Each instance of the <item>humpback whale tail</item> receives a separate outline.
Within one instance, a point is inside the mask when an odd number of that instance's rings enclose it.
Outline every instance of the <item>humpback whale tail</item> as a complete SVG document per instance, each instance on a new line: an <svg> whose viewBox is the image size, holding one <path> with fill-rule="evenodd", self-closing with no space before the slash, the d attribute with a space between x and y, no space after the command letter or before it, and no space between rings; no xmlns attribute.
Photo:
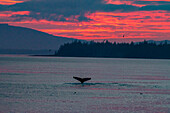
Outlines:
<svg viewBox="0 0 170 113"><path fill-rule="evenodd" d="M82 84L86 81L91 80L91 78L86 78L74 77L73 75L73 78L81 82Z"/></svg>

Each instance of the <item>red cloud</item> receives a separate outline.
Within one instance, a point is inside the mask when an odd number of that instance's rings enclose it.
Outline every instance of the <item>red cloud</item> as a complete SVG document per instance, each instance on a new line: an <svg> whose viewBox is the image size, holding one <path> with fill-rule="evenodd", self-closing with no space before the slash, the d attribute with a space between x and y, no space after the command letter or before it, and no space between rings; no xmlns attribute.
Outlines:
<svg viewBox="0 0 170 113"><path fill-rule="evenodd" d="M0 12L0 18L3 17L10 17L16 15L29 15L30 13L30 11L19 11L15 12L11 11L4 11Z"/></svg>
<svg viewBox="0 0 170 113"><path fill-rule="evenodd" d="M19 0L21 1L15 0L1 0L0 3L2 5L13 5L17 3L22 3L26 1L29 1L27 0Z"/></svg>
<svg viewBox="0 0 170 113"><path fill-rule="evenodd" d="M16 22L7 22L10 24L37 29L37 30L49 33L54 35L73 38L82 39L101 39L118 38L122 38L123 34L126 38L156 38L161 40L170 38L170 24L168 21L170 16L168 11L163 11L159 10L157 11L147 11L125 12L103 12L87 13L85 16L90 19L92 19L90 21L82 22L77 21L71 22L52 21L42 20L35 20ZM20 13L18 12L14 12L10 14L28 14L28 12L24 12ZM67 19L73 19L73 17L71 17Z"/></svg>
<svg viewBox="0 0 170 113"><path fill-rule="evenodd" d="M159 3L155 3L153 4L153 2L157 2L161 1L170 2L170 0L129 0L131 1L127 0L103 0L107 3L105 4L112 4L119 5L123 5L123 4L135 6L140 7L147 6L148 5L159 5ZM139 4L135 3L138 1L148 1L148 4Z"/></svg>
<svg viewBox="0 0 170 113"><path fill-rule="evenodd" d="M143 4L135 4L134 1L130 1L122 0L103 0L107 3L105 4L111 4L120 5L124 4L129 5L140 7L147 6Z"/></svg>

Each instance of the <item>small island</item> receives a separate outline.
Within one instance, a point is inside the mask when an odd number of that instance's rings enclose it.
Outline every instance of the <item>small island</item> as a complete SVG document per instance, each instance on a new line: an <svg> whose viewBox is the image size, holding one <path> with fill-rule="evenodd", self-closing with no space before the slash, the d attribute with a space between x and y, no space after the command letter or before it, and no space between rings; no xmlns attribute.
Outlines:
<svg viewBox="0 0 170 113"><path fill-rule="evenodd" d="M165 43L156 44L155 42L151 43L145 41L137 43L132 42L130 43L115 43L117 42L112 43L108 41L98 42L90 41L92 42L85 42L77 41L77 40L71 43L67 43L61 46L60 47L58 51L56 52L54 56L69 57L93 57L112 58L140 58L159 59L170 59L170 44L168 44L165 40Z"/></svg>

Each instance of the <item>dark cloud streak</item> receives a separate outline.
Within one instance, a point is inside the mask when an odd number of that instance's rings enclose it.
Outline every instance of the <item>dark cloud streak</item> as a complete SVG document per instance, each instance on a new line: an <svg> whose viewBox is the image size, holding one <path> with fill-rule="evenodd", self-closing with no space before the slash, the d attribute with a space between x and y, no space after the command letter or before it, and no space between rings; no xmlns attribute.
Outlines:
<svg viewBox="0 0 170 113"><path fill-rule="evenodd" d="M87 21L91 20L84 16L87 12L90 13L97 12L95 11L108 12L112 12L118 10L122 12L142 11L161 10L165 10L170 11L170 5L167 3L170 3L170 2L158 2L164 4L162 5L153 5L141 7L141 8L136 6L128 5L123 5L125 4L120 5L108 4L104 4L103 0L32 0L30 1L29 1L12 5L0 5L0 11L29 11L31 12L29 16L27 15L24 16L27 17L33 18L38 20L43 19L57 21L75 21L73 20L65 20L71 16L75 16L78 15L80 16L76 19L79 21ZM143 1L139 2L138 0L138 3L142 4L146 4L149 2L147 1ZM23 19L23 15L22 14L21 20Z"/></svg>
<svg viewBox="0 0 170 113"><path fill-rule="evenodd" d="M141 9L139 10L146 11L159 10L165 10L170 11L170 4L166 5L161 5L155 6L157 5L150 5L139 8Z"/></svg>

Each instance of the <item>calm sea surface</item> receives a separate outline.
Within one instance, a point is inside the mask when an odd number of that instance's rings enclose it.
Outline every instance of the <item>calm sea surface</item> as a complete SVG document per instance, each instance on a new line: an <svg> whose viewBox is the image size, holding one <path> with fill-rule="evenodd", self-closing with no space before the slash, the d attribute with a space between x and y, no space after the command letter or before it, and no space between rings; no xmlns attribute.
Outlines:
<svg viewBox="0 0 170 113"><path fill-rule="evenodd" d="M79 58L47 57L16 56L2 55L0 57L0 113L44 113L170 113L170 60L146 59L130 59L98 58ZM91 80L82 85L79 82L72 78L73 76L86 77L91 77Z"/></svg>

